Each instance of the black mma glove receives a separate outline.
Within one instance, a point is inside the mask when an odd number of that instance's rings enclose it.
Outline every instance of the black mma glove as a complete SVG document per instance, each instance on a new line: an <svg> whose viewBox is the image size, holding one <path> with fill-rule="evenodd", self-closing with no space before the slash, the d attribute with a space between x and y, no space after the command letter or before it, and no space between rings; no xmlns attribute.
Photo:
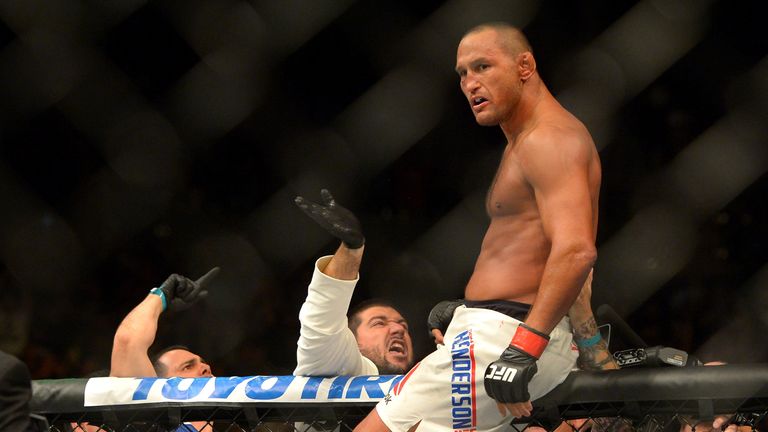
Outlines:
<svg viewBox="0 0 768 432"><path fill-rule="evenodd" d="M169 309L174 312L184 310L190 307L195 303L208 295L208 291L206 288L210 280L216 276L220 270L219 267L215 267L199 279L195 281L177 274L173 274L167 278L160 287L151 289L150 293L160 296L163 304L163 310Z"/></svg>
<svg viewBox="0 0 768 432"><path fill-rule="evenodd" d="M428 329L430 336L433 336L431 332L432 329L437 329L444 335L451 321L456 308L464 304L463 300L444 300L435 305L431 310L428 317Z"/></svg>
<svg viewBox="0 0 768 432"><path fill-rule="evenodd" d="M497 401L504 403L525 402L529 400L528 384L537 371L536 361L540 357L549 341L549 336L520 323L510 344L501 355L499 359L488 365L484 378L484 386L487 394Z"/></svg>
<svg viewBox="0 0 768 432"><path fill-rule="evenodd" d="M332 235L341 240L349 249L356 249L362 247L365 242L359 221L352 212L337 204L331 194L326 188L321 190L322 205L310 201L300 196L295 197L295 202L300 209L311 218Z"/></svg>

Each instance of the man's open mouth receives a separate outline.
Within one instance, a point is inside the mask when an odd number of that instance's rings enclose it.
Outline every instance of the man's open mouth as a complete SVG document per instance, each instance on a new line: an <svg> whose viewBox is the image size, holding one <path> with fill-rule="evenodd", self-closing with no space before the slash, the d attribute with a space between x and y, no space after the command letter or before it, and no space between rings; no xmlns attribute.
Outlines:
<svg viewBox="0 0 768 432"><path fill-rule="evenodd" d="M391 342L388 350L390 353L394 353L402 355L406 355L406 350L405 343L402 341L397 340Z"/></svg>

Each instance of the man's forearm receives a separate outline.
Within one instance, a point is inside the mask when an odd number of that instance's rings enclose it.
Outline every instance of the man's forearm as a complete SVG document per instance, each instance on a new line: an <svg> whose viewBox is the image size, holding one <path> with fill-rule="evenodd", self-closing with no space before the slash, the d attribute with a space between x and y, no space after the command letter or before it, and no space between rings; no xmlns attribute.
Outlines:
<svg viewBox="0 0 768 432"><path fill-rule="evenodd" d="M329 263L321 271L328 276L342 280L352 280L357 279L362 259L364 246L352 250L342 243L333 256Z"/></svg>
<svg viewBox="0 0 768 432"><path fill-rule="evenodd" d="M147 352L154 341L156 334L159 317L163 310L162 301L158 295L149 295L123 319L115 334L111 362L111 376L149 376L154 373Z"/></svg>
<svg viewBox="0 0 768 432"><path fill-rule="evenodd" d="M536 299L526 320L527 325L544 333L550 333L567 312L578 295L594 263L596 256L594 249L589 247L573 248L565 253L559 253L553 248L544 270L540 286Z"/></svg>
<svg viewBox="0 0 768 432"><path fill-rule="evenodd" d="M347 326L346 316L357 279L356 260L347 261L349 257L343 246L333 257L325 257L318 259L314 273L308 289L308 295L300 310L299 317L301 325L300 335L297 345L297 366L293 374L305 375L377 374L376 367L361 355L354 336ZM336 262L347 270L341 273L329 265L331 259L342 258ZM330 266L332 275L327 274ZM353 275L354 278L344 279Z"/></svg>
<svg viewBox="0 0 768 432"><path fill-rule="evenodd" d="M590 272L579 294L570 308L568 313L572 329L574 343L578 346L579 354L577 364L581 370L594 370L617 369L619 368L608 349L607 343L602 337L594 317L591 305L593 276Z"/></svg>
<svg viewBox="0 0 768 432"><path fill-rule="evenodd" d="M574 339L579 351L577 362L579 369L586 370L597 370L618 369L619 367L608 349L607 344L600 334L599 329L593 316L591 316L585 320L578 322L571 321Z"/></svg>

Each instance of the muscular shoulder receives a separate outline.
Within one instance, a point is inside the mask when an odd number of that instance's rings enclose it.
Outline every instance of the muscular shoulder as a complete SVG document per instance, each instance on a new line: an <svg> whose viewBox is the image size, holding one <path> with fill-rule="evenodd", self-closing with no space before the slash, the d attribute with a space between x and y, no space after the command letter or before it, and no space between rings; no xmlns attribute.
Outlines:
<svg viewBox="0 0 768 432"><path fill-rule="evenodd" d="M525 172L531 171L536 172L543 170L550 172L554 170L560 171L564 170L568 171L575 168L588 166L593 159L596 151L593 141L585 127L579 122L574 119L564 124L558 124L553 121L543 122L520 136L517 145L517 154Z"/></svg>

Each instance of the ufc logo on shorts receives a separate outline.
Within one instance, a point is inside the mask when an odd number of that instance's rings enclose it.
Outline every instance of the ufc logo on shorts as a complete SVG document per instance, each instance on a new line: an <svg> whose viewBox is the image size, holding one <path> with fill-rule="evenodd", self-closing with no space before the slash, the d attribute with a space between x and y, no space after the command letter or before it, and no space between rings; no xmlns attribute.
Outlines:
<svg viewBox="0 0 768 432"><path fill-rule="evenodd" d="M500 381L512 382L516 374L517 370L513 368L503 367L498 367L492 364L489 367L489 373L484 378L489 379Z"/></svg>

